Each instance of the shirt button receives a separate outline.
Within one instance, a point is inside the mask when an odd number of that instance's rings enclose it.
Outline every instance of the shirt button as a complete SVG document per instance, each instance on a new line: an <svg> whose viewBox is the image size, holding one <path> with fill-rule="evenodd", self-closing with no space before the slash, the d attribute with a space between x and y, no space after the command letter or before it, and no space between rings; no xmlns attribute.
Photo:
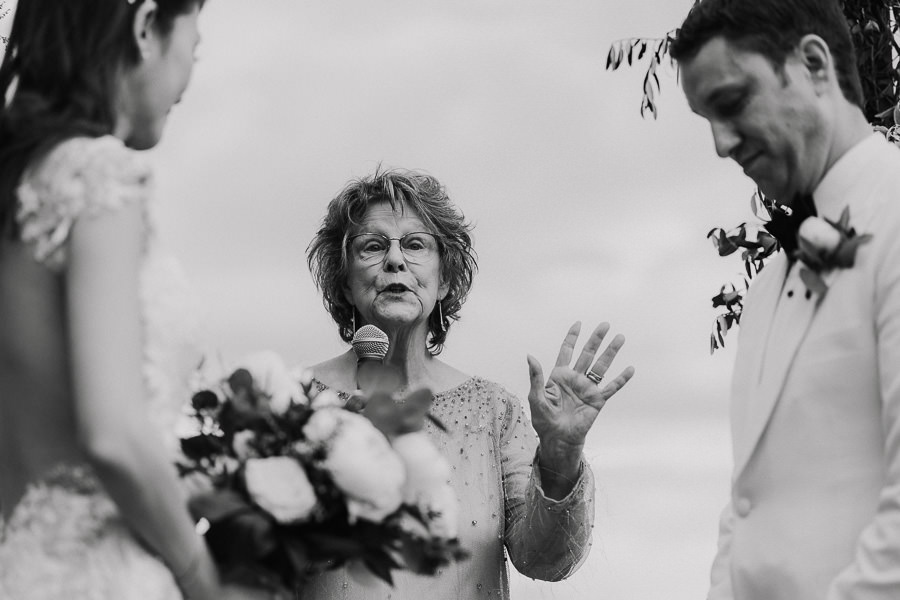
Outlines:
<svg viewBox="0 0 900 600"><path fill-rule="evenodd" d="M752 502L747 498L743 497L738 499L735 505L735 508L738 515L743 518L748 516L751 511L752 507Z"/></svg>

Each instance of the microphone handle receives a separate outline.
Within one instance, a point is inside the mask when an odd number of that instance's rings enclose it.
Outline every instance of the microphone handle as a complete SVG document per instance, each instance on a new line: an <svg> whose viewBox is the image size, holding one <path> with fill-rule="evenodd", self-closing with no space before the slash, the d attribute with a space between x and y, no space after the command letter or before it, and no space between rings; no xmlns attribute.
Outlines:
<svg viewBox="0 0 900 600"><path fill-rule="evenodd" d="M382 360L371 358L361 358L357 360L357 381L356 385L357 389L368 395L373 391L373 383L377 377L378 371L383 364Z"/></svg>
<svg viewBox="0 0 900 600"><path fill-rule="evenodd" d="M392 395L400 389L400 379L399 372L394 368L383 364L383 359L367 358L362 358L357 360L357 389L367 396L380 392Z"/></svg>

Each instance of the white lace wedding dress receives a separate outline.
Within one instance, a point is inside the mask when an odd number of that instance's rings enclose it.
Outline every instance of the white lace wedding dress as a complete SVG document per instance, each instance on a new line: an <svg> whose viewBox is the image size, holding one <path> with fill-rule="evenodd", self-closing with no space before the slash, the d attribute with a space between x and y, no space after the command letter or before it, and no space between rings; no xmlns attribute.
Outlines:
<svg viewBox="0 0 900 600"><path fill-rule="evenodd" d="M199 359L197 340L199 310L178 264L158 245L151 205L152 180L150 169L139 154L126 148L118 139L109 136L98 138L76 138L60 144L38 167L26 174L18 191L20 205L18 215L23 242L33 247L35 259L63 277L67 262L67 236L78 217L112 211L128 203L138 203L145 208L145 252L141 274L141 296L144 331L144 375L147 391L149 426L158 427L166 442L160 453L176 451L175 424L182 406L188 397L187 378ZM32 481L6 523L0 523L0 600L176 600L182 597L169 570L134 538L88 464L58 464L38 481Z"/></svg>

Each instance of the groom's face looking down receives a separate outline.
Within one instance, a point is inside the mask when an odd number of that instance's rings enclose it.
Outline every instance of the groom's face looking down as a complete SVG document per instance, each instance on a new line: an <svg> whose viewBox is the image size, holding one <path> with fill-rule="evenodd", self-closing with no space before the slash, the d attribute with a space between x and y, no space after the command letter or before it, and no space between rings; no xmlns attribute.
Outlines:
<svg viewBox="0 0 900 600"><path fill-rule="evenodd" d="M741 48L721 36L713 37L691 58L680 62L682 85L691 109L709 122L718 156L735 160L764 193L786 204L798 193L811 191L825 170L828 134L831 124L830 114L823 99L829 84L830 55L827 46L817 35L804 36L796 49L788 54L782 64L775 64L763 54Z"/></svg>

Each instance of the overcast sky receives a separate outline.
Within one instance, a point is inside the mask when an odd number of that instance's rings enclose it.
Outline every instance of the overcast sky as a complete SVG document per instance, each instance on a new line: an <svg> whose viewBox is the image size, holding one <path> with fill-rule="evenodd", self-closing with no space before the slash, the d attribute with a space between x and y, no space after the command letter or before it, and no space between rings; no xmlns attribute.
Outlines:
<svg viewBox="0 0 900 600"><path fill-rule="evenodd" d="M443 358L458 368L501 382L524 398L528 384L525 353L535 354L549 369L567 327L578 318L589 328L604 319L628 339L617 366L635 365L636 378L608 404L591 434L588 455L599 478L596 546L585 569L568 582L552 586L516 580L517 598L694 599L703 595L715 542L717 512L727 497L729 464L727 394L735 338L727 350L710 357L708 337L714 313L709 300L723 282L738 279L739 259L719 259L705 235L710 228L750 220L749 197L753 187L736 166L716 157L707 125L688 110L671 67L661 70L660 119L644 120L638 115L644 66L612 73L604 70L609 44L622 37L662 35L679 24L693 0L570 1L494 0L209 0L201 18L203 40L192 86L172 115L163 141L153 153L165 235L183 261L206 308L208 343L232 359L252 349L274 348L294 363L312 364L345 350L312 284L303 254L328 201L349 179L371 173L377 165L422 169L440 179L472 222L480 269L461 320L451 331Z"/></svg>
<svg viewBox="0 0 900 600"><path fill-rule="evenodd" d="M747 220L751 186L736 166L716 158L706 124L688 112L671 68L662 72L661 118L656 122L639 118L642 68L611 73L603 70L610 42L631 35L659 35L677 24L690 1L613 2L332 2L212 0L204 12L201 58L184 103L174 110L165 139L154 153L167 232L206 298L211 336L229 353L248 345L274 347L296 361L313 362L343 349L305 269L304 252L327 202L349 179L371 173L378 164L426 170L447 185L454 200L474 223L480 267L471 298L449 338L445 358L463 369L486 375L520 391L525 384L524 351L550 362L568 325L577 318L591 325L605 319L629 338L621 359L636 365L639 374L621 403L641 401L681 380L695 392L683 398L647 398L659 407L706 405L700 396L722 386L730 360L724 355L709 358L710 296L739 270L738 262L719 259L704 236L711 227Z"/></svg>

